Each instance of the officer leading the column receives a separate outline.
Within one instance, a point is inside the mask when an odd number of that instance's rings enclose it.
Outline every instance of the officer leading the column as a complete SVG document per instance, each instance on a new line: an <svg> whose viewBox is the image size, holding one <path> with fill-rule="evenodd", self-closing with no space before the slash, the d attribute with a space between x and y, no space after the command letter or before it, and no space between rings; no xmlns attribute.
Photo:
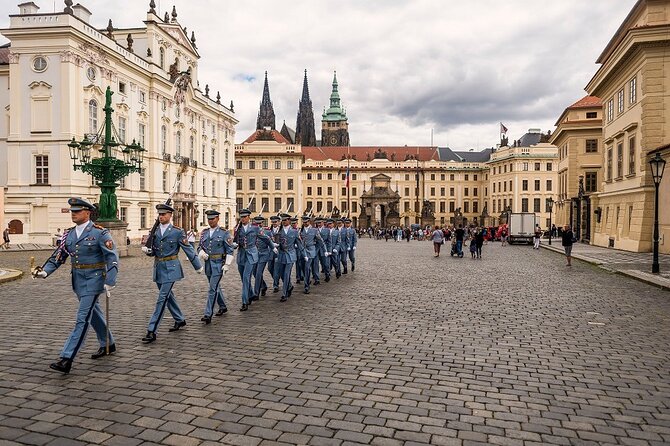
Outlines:
<svg viewBox="0 0 670 446"><path fill-rule="evenodd" d="M89 324L94 328L100 347L91 357L97 359L106 355L107 339L109 337L109 354L116 352L114 336L108 331L102 311L97 300L100 294L115 287L118 270L118 256L115 244L107 229L91 222L90 216L95 207L87 201L79 198L69 198L69 202L72 221L77 225L63 232L57 248L42 268L35 269L32 273L34 277L43 279L50 275L70 258L72 267L72 287L79 300L79 306L74 327L64 346L58 361L51 364L49 368L66 374L70 372L74 359L84 342Z"/></svg>

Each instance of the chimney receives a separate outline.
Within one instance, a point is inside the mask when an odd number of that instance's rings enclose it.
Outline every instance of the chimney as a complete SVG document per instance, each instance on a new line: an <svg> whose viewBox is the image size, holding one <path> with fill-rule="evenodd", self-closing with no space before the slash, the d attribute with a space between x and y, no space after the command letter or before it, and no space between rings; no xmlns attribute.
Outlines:
<svg viewBox="0 0 670 446"><path fill-rule="evenodd" d="M39 6L38 6L33 2L26 2L18 5L20 11L20 15L37 14L38 14Z"/></svg>
<svg viewBox="0 0 670 446"><path fill-rule="evenodd" d="M89 23L90 15L91 17L91 12L85 7L79 3L72 7L74 16L87 23Z"/></svg>

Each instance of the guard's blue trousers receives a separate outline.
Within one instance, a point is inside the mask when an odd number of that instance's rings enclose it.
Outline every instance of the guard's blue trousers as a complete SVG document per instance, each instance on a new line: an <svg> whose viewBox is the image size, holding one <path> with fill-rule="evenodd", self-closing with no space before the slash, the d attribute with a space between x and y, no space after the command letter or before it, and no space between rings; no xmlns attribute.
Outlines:
<svg viewBox="0 0 670 446"><path fill-rule="evenodd" d="M258 260L260 261L255 265L254 276L255 278L253 294L254 297L259 297L261 290L267 290L267 284L264 279L264 272L268 263L267 261L262 261Z"/></svg>
<svg viewBox="0 0 670 446"><path fill-rule="evenodd" d="M251 278L254 268L255 264L251 263L247 261L243 264L238 264L238 269L242 282L242 304L248 305L250 301L249 299L253 295L253 291L251 283Z"/></svg>
<svg viewBox="0 0 670 446"><path fill-rule="evenodd" d="M282 279L282 297L289 297L289 291L292 287L291 280L291 271L293 267L293 263L281 264L283 263L276 262L277 270Z"/></svg>
<svg viewBox="0 0 670 446"><path fill-rule="evenodd" d="M148 327L148 331L152 332L156 332L159 324L162 319L166 307L167 307L175 322L181 322L185 320L185 318L177 302L172 289L175 282L166 282L162 283L156 283L159 290L159 294L157 300L155 309L151 317Z"/></svg>
<svg viewBox="0 0 670 446"><path fill-rule="evenodd" d="M212 316L214 311L215 303L219 305L219 307L224 309L226 308L225 299L223 292L220 286L220 282L223 276L222 274L213 274L208 277L209 284L208 297L205 308L204 316L208 317Z"/></svg>
<svg viewBox="0 0 670 446"><path fill-rule="evenodd" d="M60 356L64 359L74 359L84 342L89 324L92 326L95 332L100 346L105 348L106 344L106 326L104 316L97 300L98 295L85 295L83 296L77 296L79 300L79 307L77 312L75 326L70 335L66 341ZM110 345L116 343L110 331L109 336Z"/></svg>

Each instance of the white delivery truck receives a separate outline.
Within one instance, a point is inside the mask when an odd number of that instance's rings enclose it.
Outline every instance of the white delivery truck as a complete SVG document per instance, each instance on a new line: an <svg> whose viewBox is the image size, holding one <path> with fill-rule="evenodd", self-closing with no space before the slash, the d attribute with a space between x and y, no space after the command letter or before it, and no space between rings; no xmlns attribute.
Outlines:
<svg viewBox="0 0 670 446"><path fill-rule="evenodd" d="M509 244L523 242L532 244L535 230L536 218L534 213L510 213L508 224Z"/></svg>

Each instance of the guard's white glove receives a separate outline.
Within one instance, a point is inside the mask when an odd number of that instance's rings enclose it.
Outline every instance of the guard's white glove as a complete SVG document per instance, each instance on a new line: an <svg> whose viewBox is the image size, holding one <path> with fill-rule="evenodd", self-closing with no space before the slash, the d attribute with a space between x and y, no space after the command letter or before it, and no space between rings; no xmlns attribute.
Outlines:
<svg viewBox="0 0 670 446"><path fill-rule="evenodd" d="M204 269L204 267L202 267L198 269L197 268L196 273L201 274L203 273Z"/></svg>
<svg viewBox="0 0 670 446"><path fill-rule="evenodd" d="M347 251L350 251L351 249L352 248L347 248Z"/></svg>
<svg viewBox="0 0 670 446"><path fill-rule="evenodd" d="M46 271L41 270L33 273L33 278L39 278L44 279L48 276L47 275Z"/></svg>
<svg viewBox="0 0 670 446"><path fill-rule="evenodd" d="M239 245L235 242L234 241L231 245L233 248L234 249L238 248Z"/></svg>
<svg viewBox="0 0 670 446"><path fill-rule="evenodd" d="M351 249L356 250L356 247L355 246Z"/></svg>
<svg viewBox="0 0 670 446"><path fill-rule="evenodd" d="M108 292L114 289L117 286L112 285L104 284L104 289L107 293Z"/></svg>
<svg viewBox="0 0 670 446"><path fill-rule="evenodd" d="M150 255L152 252L153 251L149 248L145 246L142 246L141 250L143 250L141 251L147 255Z"/></svg>
<svg viewBox="0 0 670 446"><path fill-rule="evenodd" d="M206 261L209 259L209 255L203 250L201 251L200 251L198 255L201 261Z"/></svg>
<svg viewBox="0 0 670 446"><path fill-rule="evenodd" d="M222 268L223 273L229 272L228 271L229 269L229 265L225 264L224 264Z"/></svg>
<svg viewBox="0 0 670 446"><path fill-rule="evenodd" d="M278 254L278 249L275 247L273 250L274 255L275 254Z"/></svg>
<svg viewBox="0 0 670 446"><path fill-rule="evenodd" d="M330 252L326 252L325 255L327 257L329 257L331 255Z"/></svg>
<svg viewBox="0 0 670 446"><path fill-rule="evenodd" d="M333 253L337 253L338 252L337 249L333 249L332 251Z"/></svg>
<svg viewBox="0 0 670 446"><path fill-rule="evenodd" d="M278 248L279 246L279 244L274 242L273 241L273 246L274 248Z"/></svg>
<svg viewBox="0 0 670 446"><path fill-rule="evenodd" d="M310 259L306 256L305 255L304 259L306 262Z"/></svg>

